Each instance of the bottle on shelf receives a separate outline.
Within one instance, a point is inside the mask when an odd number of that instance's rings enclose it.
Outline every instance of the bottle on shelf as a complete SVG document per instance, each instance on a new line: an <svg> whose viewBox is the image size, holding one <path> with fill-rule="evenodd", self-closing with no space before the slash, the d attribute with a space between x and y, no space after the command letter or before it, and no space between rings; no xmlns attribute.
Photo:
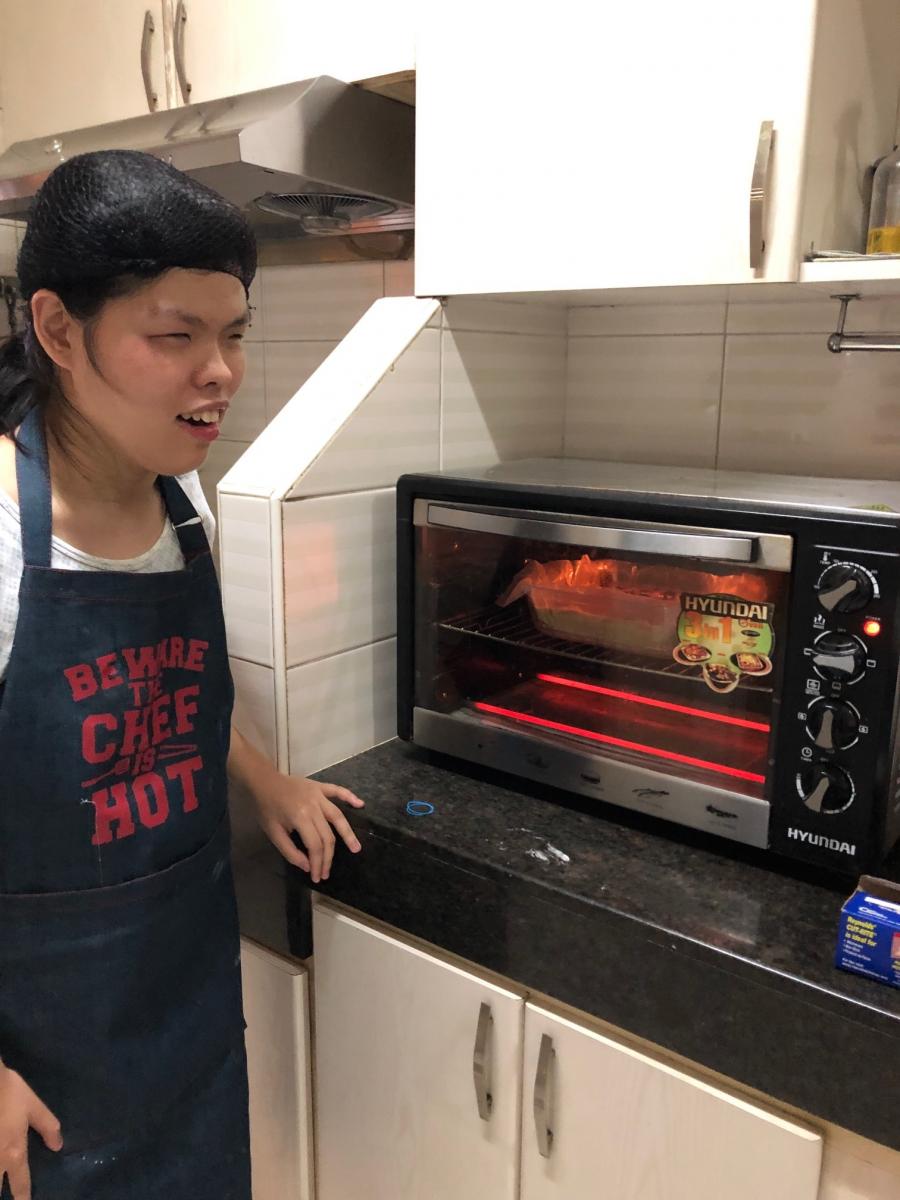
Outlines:
<svg viewBox="0 0 900 1200"><path fill-rule="evenodd" d="M895 120L895 133L893 150L876 163L872 179L866 254L900 254L900 148L900 134ZM900 103L898 103L897 119L900 119Z"/></svg>

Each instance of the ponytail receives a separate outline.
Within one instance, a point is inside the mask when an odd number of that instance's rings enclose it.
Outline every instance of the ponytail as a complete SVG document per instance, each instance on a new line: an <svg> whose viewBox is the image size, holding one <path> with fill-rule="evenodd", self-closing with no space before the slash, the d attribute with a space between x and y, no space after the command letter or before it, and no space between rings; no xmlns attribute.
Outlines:
<svg viewBox="0 0 900 1200"><path fill-rule="evenodd" d="M22 333L14 333L0 343L0 435L6 435L14 432L30 409L37 403L35 374L29 367L25 338Z"/></svg>

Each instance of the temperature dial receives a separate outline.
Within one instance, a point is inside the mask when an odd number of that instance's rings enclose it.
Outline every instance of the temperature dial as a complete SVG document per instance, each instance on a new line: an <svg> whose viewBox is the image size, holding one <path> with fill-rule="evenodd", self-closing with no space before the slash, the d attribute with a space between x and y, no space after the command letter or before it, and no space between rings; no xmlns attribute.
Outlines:
<svg viewBox="0 0 900 1200"><path fill-rule="evenodd" d="M867 606L877 592L873 578L869 572L856 564L846 563L836 563L827 569L819 579L816 588L819 602L826 611L843 613L857 611Z"/></svg>
<svg viewBox="0 0 900 1200"><path fill-rule="evenodd" d="M806 807L815 812L826 813L836 813L848 808L854 798L855 792L852 779L845 770L832 764L818 763L799 773L797 781L798 790Z"/></svg>
<svg viewBox="0 0 900 1200"><path fill-rule="evenodd" d="M843 750L854 744L859 736L859 715L855 708L843 701L824 699L816 702L810 707L807 718L807 731L816 746L825 751Z"/></svg>
<svg viewBox="0 0 900 1200"><path fill-rule="evenodd" d="M816 639L813 647L812 660L814 668L819 676L827 681L854 683L864 674L867 651L859 639L847 634L836 632L826 632Z"/></svg>

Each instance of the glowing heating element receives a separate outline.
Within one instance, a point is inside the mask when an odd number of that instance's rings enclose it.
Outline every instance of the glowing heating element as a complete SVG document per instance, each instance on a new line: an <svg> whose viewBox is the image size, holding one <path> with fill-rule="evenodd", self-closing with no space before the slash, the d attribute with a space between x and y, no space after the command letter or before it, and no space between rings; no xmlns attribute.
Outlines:
<svg viewBox="0 0 900 1200"><path fill-rule="evenodd" d="M726 714L721 714L651 698L640 695L574 680L549 674L538 674L537 678L541 681L631 702L748 729L769 733L771 728L768 723L753 721Z"/></svg>
<svg viewBox="0 0 900 1200"><path fill-rule="evenodd" d="M765 783L765 776L655 747L615 737L489 704L485 702L474 702L474 709L485 713L510 718L516 721L584 738L604 744L695 767L712 772L756 783Z"/></svg>

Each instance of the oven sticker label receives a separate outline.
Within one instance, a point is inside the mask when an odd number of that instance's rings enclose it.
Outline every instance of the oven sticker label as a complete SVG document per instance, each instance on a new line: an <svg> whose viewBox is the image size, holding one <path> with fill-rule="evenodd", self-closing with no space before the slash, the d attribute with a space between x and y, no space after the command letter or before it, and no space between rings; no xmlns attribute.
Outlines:
<svg viewBox="0 0 900 1200"><path fill-rule="evenodd" d="M768 602L752 601L731 595L684 593L681 598L681 609L676 632L677 643L673 651L673 658L680 664L696 668L712 691L723 694L733 691L744 676L762 676L771 672L775 637L772 625L774 606Z"/></svg>

